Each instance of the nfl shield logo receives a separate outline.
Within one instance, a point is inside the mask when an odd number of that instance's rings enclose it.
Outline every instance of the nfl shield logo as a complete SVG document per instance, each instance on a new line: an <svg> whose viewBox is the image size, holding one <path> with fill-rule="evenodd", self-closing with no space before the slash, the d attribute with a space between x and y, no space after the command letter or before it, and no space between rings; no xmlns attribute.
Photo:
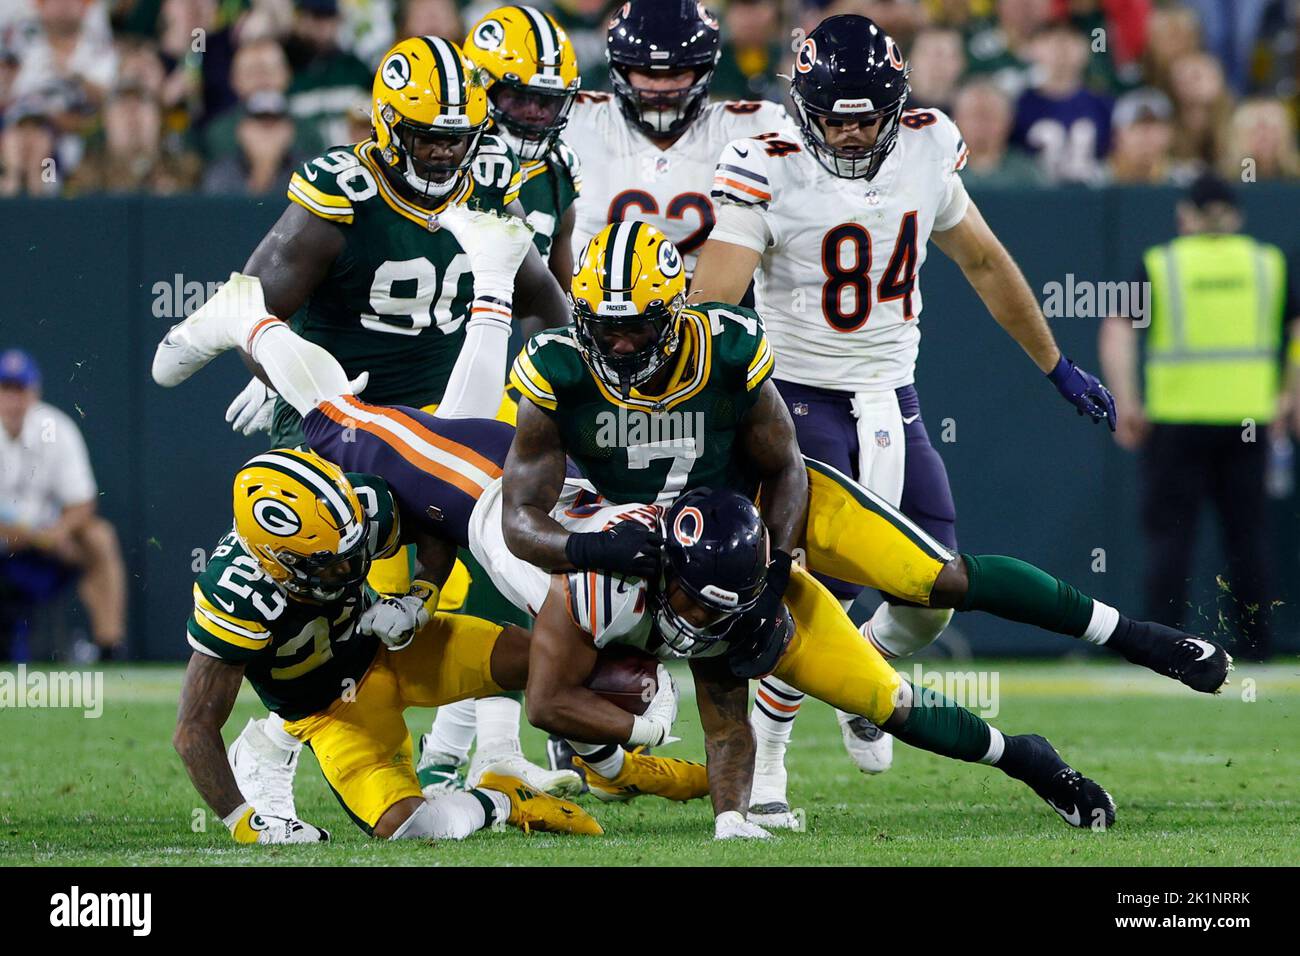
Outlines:
<svg viewBox="0 0 1300 956"><path fill-rule="evenodd" d="M878 446L882 448L886 448L890 446L891 442L890 434L888 430L877 430L875 433L875 441Z"/></svg>
<svg viewBox="0 0 1300 956"><path fill-rule="evenodd" d="M661 156L656 158L656 173L662 175L668 172L670 166L669 161L666 157Z"/></svg>
<svg viewBox="0 0 1300 956"><path fill-rule="evenodd" d="M794 402L792 406L793 415L798 416L807 416L809 412L808 404L804 402Z"/></svg>

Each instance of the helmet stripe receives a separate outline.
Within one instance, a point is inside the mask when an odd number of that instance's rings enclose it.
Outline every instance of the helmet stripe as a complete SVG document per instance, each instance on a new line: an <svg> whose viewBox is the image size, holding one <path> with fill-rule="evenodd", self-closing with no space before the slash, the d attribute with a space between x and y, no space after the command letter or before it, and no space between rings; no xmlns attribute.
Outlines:
<svg viewBox="0 0 1300 956"><path fill-rule="evenodd" d="M439 37L426 36L422 38L432 51L438 63L439 86L440 102L450 115L457 115L464 107L462 92L465 82L465 78L460 58L449 42Z"/></svg>
<svg viewBox="0 0 1300 956"><path fill-rule="evenodd" d="M329 508L340 530L348 527L355 522L356 518L334 482L324 471L299 456L280 451L273 450L251 460L245 467L261 466L284 473L303 481Z"/></svg>
<svg viewBox="0 0 1300 956"><path fill-rule="evenodd" d="M610 294L612 302L625 302L632 285L632 263L637 235L639 234L641 223L635 220L616 223L610 232L605 255L605 265L604 288Z"/></svg>
<svg viewBox="0 0 1300 956"><path fill-rule="evenodd" d="M553 73L558 72L560 61L559 51L560 47L558 36L553 25L547 16L532 6L519 5L515 9L519 10L530 21L533 33L536 39L542 73Z"/></svg>

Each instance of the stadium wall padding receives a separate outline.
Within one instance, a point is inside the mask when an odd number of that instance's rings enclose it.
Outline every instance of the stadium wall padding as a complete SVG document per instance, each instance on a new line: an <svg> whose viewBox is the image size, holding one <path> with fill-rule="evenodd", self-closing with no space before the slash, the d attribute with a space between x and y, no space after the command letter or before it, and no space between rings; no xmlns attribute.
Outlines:
<svg viewBox="0 0 1300 956"><path fill-rule="evenodd" d="M166 391L152 384L148 370L156 342L175 317L154 315L159 287L167 298L186 295L185 284L219 281L238 268L284 207L282 200L123 197L78 200L11 200L0 202L0 285L6 296L0 315L0 346L30 349L44 367L46 398L81 422L99 483L101 510L118 528L129 567L132 657L177 660L189 654L183 631L196 555L208 553L230 524L230 482L240 464L263 447L261 439L234 435L223 421L224 407L249 378L238 358L224 355L183 387ZM925 422L952 475L962 550L1018 555L1127 611L1141 611L1141 558L1135 458L1115 445L1106 431L1079 418L990 317L955 267L933 245L922 276L924 337L917 378ZM974 198L1041 298L1048 282L1129 281L1144 247L1172 236L1177 190L1148 188L1066 189L1047 191L980 191ZM1080 651L1077 643L977 614L956 618L950 645L978 653L1053 654ZM1300 187L1253 183L1242 189L1249 232L1283 247L1293 267L1300 267L1300 237L1294 226ZM1296 645L1298 563L1295 498L1271 504L1279 597L1278 644ZM1209 513L1202 514L1193 600L1210 631L1219 630L1215 576L1221 568ZM1055 318L1052 325L1066 354L1098 373L1095 318ZM1104 549L1105 572L1097 572L1098 549Z"/></svg>

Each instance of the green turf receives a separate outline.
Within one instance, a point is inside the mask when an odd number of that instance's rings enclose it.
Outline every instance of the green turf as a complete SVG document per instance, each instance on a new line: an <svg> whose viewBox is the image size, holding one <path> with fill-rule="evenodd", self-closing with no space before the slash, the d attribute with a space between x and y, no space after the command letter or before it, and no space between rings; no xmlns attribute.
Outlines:
<svg viewBox="0 0 1300 956"><path fill-rule="evenodd" d="M993 722L1007 732L1041 731L1078 768L1106 785L1118 803L1118 825L1108 833L1072 831L1027 789L990 768L961 764L899 747L891 773L867 779L848 763L830 708L811 702L799 719L789 760L792 803L806 809L807 832L782 834L765 844L713 844L710 809L702 800L686 806L643 798L627 805L608 806L583 798L607 830L604 838L586 839L487 831L458 844L391 844L368 840L351 824L328 791L309 752L302 759L296 793L301 816L334 831L331 846L240 848L202 807L169 743L181 670L161 667L110 670L105 673L106 706L99 720L62 710L0 709L0 864L39 864L582 865L710 864L1267 865L1300 863L1300 664L1239 667L1226 694L1214 699L1121 665L982 662L999 680L1001 714ZM678 731L686 739L663 752L700 757L700 728L691 700L684 696ZM225 731L228 741L259 706L246 691ZM535 759L542 755L542 736L526 728L525 748ZM431 711L413 711L407 716L415 733L427 727Z"/></svg>

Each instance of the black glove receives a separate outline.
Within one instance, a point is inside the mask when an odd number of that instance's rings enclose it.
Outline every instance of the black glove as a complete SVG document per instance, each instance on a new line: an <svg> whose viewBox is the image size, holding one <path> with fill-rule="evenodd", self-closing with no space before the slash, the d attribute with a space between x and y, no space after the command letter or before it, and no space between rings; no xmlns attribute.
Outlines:
<svg viewBox="0 0 1300 956"><path fill-rule="evenodd" d="M782 551L774 551L769 564L764 589L754 607L744 613L728 633L727 640L730 647L728 662L735 676L745 678L760 676L773 669L793 634L793 621L781 602L789 581L792 560L790 555Z"/></svg>
<svg viewBox="0 0 1300 956"><path fill-rule="evenodd" d="M583 570L599 570L647 580L657 580L660 567L660 550L664 541L659 534L637 521L626 518L603 532L571 533L566 543L565 553L568 560L575 568Z"/></svg>

